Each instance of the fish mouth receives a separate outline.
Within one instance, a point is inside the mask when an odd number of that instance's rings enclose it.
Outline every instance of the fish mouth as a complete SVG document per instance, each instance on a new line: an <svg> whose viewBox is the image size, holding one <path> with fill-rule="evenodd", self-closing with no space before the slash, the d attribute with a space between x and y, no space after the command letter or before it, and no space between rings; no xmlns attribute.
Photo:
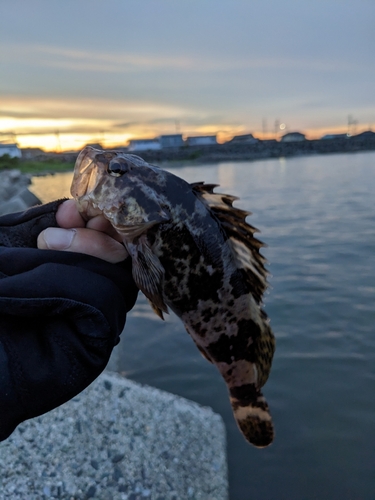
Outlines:
<svg viewBox="0 0 375 500"><path fill-rule="evenodd" d="M89 170L91 171L87 171L85 176L76 179L74 176L70 192L74 199L75 199L77 208L81 215L86 221L102 213L102 211L94 202L93 204L90 195L93 187L95 187L97 183L98 173L93 169ZM92 161L86 166L86 170L91 166Z"/></svg>
<svg viewBox="0 0 375 500"><path fill-rule="evenodd" d="M96 186L99 173L102 167L98 167L97 155L104 152L87 145L79 154L75 162L74 173L70 193L75 198L83 197Z"/></svg>
<svg viewBox="0 0 375 500"><path fill-rule="evenodd" d="M86 148L80 152L76 160L74 171L73 179L70 191L72 196L76 199L82 197L88 192L89 186L93 186L93 175L94 171L93 166L94 158L90 156L91 151L87 148Z"/></svg>

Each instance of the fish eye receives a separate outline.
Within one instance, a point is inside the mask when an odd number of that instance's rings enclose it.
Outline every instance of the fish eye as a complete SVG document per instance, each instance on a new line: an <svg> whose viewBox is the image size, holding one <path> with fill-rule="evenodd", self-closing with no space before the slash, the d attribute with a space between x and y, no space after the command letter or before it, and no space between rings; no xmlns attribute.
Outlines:
<svg viewBox="0 0 375 500"><path fill-rule="evenodd" d="M111 175L117 177L124 175L129 169L128 163L124 162L120 162L115 160L110 162L107 168L107 172Z"/></svg>

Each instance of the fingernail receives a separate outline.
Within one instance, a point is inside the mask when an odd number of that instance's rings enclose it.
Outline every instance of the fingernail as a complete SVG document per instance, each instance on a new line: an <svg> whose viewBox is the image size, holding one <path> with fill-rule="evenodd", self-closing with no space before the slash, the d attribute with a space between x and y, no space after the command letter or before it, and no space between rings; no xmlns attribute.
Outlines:
<svg viewBox="0 0 375 500"><path fill-rule="evenodd" d="M62 250L68 249L70 247L74 237L76 233L76 230L72 229L52 228L48 228L44 231L43 236L46 244L49 249Z"/></svg>

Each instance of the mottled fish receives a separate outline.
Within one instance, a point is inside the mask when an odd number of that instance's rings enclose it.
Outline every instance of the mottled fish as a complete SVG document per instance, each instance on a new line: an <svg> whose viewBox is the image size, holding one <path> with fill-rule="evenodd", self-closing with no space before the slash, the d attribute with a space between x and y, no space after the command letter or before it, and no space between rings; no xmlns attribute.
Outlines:
<svg viewBox="0 0 375 500"><path fill-rule="evenodd" d="M123 238L123 242L132 259L132 270L135 282L149 300L156 313L161 317L169 308L177 314L204 357L218 368L228 387L235 419L246 439L255 446L264 447L272 443L274 432L268 405L260 390L269 376L275 346L275 342L266 314L261 307L262 296L267 286L264 259L259 251L263 244L254 237L255 228L246 223L245 218L249 213L232 206L237 197L213 192L216 185L200 182L191 184L164 170L148 164L140 157L118 151L102 151L87 146L77 158L71 192L81 213L88 219L102 213Z"/></svg>

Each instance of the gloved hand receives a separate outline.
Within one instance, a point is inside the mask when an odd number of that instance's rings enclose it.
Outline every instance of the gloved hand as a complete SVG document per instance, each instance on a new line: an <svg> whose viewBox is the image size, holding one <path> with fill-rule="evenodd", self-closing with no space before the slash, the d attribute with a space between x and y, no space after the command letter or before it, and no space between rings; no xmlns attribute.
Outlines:
<svg viewBox="0 0 375 500"><path fill-rule="evenodd" d="M132 278L130 258L116 265L93 256L75 252L40 249L54 246L46 235L45 228L59 226L70 227L66 214L73 211L73 202L69 201L62 205L62 200L30 209L20 214L10 214L0 217L0 440L6 439L20 422L47 412L74 397L92 382L105 368L113 348L119 341L119 336L125 323L126 314L134 305L138 293ZM63 249L94 253L116 262L126 255L106 233L90 229L81 221L70 246ZM92 227L105 225L104 221L91 222Z"/></svg>

